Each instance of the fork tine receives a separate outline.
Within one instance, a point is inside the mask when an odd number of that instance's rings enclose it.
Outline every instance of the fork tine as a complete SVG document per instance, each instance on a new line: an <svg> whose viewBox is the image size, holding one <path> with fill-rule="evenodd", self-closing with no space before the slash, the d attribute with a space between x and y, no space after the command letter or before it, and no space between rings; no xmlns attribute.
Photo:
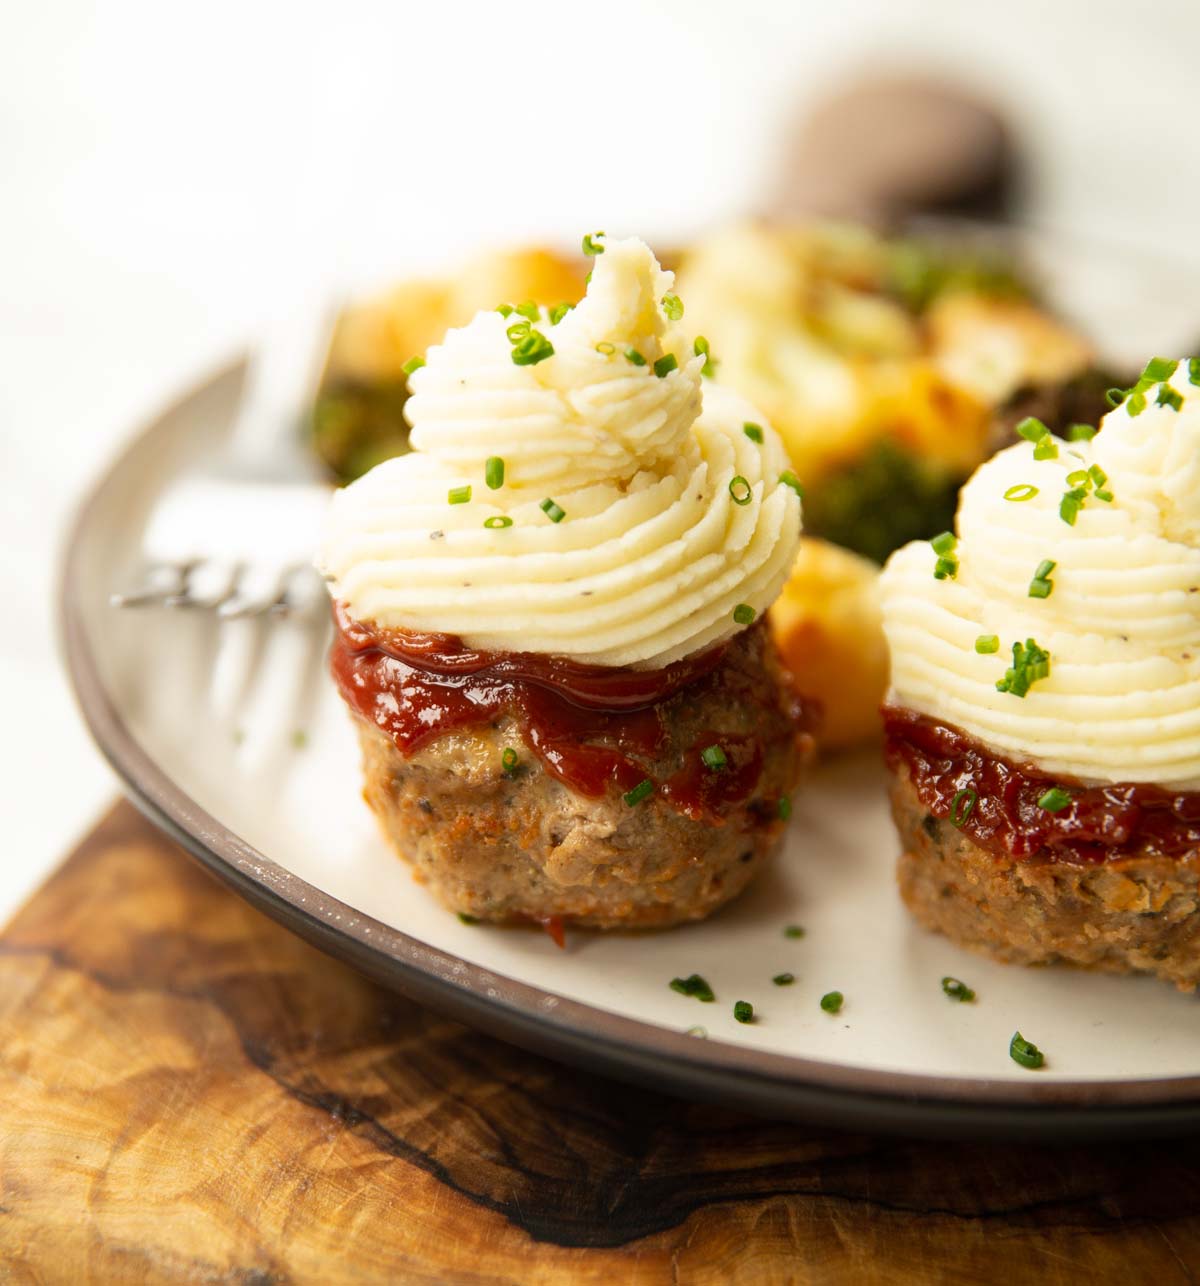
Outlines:
<svg viewBox="0 0 1200 1286"><path fill-rule="evenodd" d="M309 564L290 565L283 573L283 590L270 609L278 615L310 612L324 596L320 594L321 582L315 569Z"/></svg>
<svg viewBox="0 0 1200 1286"><path fill-rule="evenodd" d="M283 597L286 589L286 568L269 568L250 566L238 580L235 591L217 608L217 616L224 621L269 613Z"/></svg>
<svg viewBox="0 0 1200 1286"><path fill-rule="evenodd" d="M218 607L233 596L244 569L244 563L218 559L211 559L193 564L180 592L165 599L166 607L194 609L198 608L209 609Z"/></svg>
<svg viewBox="0 0 1200 1286"><path fill-rule="evenodd" d="M184 591L189 577L195 566L194 562L152 564L146 568L142 583L131 591L110 594L110 605L122 608L133 608L163 603Z"/></svg>

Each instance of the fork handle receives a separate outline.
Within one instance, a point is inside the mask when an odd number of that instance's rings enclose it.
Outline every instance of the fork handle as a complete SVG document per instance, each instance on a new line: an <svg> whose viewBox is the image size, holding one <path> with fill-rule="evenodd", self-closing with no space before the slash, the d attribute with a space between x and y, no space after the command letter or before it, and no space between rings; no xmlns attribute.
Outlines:
<svg viewBox="0 0 1200 1286"><path fill-rule="evenodd" d="M293 307L278 311L263 329L261 342L250 352L241 404L229 444L235 457L249 462L295 454L305 416L310 412L317 393L338 310L333 295L325 294L292 301Z"/></svg>

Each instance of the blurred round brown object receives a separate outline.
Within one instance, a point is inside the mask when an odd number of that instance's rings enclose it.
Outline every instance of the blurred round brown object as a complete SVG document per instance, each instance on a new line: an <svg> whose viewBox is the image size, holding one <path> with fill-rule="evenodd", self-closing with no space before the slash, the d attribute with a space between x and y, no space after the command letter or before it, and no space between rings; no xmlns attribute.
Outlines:
<svg viewBox="0 0 1200 1286"><path fill-rule="evenodd" d="M862 80L821 103L804 119L783 167L776 213L785 218L816 214L846 218L894 220L917 212L996 217L1012 205L1016 169L1010 132L994 107L961 89L932 79L896 77Z"/></svg>

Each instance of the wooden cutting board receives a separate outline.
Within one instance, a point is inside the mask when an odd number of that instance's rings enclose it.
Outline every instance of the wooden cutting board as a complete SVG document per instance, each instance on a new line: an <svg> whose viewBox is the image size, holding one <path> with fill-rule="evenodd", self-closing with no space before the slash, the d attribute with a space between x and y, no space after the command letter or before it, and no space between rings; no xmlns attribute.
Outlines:
<svg viewBox="0 0 1200 1286"><path fill-rule="evenodd" d="M490 1283L761 1282L1190 1282L1200 1270L1200 1143L1191 1140L1045 1151L1022 1145L950 1145L850 1136L688 1104L569 1070L483 1037L378 988L279 928L220 887L124 803L117 805L0 937L0 1280L17 1282L164 1281L260 1283L381 1281Z"/></svg>

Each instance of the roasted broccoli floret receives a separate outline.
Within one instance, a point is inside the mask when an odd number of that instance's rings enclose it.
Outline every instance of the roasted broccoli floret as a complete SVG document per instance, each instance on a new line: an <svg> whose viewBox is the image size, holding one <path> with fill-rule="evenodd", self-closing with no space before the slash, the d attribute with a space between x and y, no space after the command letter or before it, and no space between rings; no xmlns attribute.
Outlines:
<svg viewBox="0 0 1200 1286"><path fill-rule="evenodd" d="M931 538L937 532L952 528L959 488L965 478L932 461L924 460L887 439L877 441L862 457L824 479L821 485L806 492L804 510L804 533L822 537L882 564L894 549L913 539Z"/></svg>
<svg viewBox="0 0 1200 1286"><path fill-rule="evenodd" d="M373 382L341 381L322 390L315 403L311 424L312 448L342 485L354 480L385 459L407 452L409 429L402 412L408 396L407 380Z"/></svg>

